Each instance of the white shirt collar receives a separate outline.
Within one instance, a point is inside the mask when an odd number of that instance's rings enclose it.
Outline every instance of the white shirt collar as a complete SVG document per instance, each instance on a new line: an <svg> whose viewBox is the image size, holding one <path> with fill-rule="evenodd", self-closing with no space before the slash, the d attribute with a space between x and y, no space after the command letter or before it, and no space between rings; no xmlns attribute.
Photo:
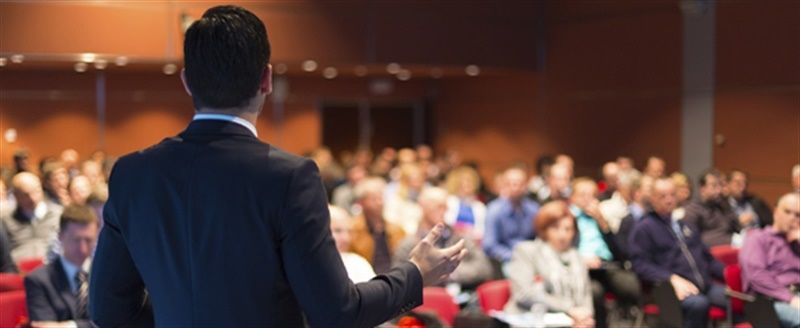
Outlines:
<svg viewBox="0 0 800 328"><path fill-rule="evenodd" d="M219 120L231 122L241 125L248 129L255 137L258 137L257 131L254 125L250 122L240 117L231 115L222 114L200 113L196 113L193 118L193 121L198 120Z"/></svg>

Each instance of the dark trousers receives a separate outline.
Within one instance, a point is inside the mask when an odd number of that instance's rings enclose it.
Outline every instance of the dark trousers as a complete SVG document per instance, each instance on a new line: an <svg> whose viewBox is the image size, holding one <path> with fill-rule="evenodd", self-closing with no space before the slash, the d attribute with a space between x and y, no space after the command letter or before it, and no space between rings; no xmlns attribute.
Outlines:
<svg viewBox="0 0 800 328"><path fill-rule="evenodd" d="M635 273L619 268L610 267L608 268L590 270L589 273L592 283L593 302L594 306L596 327L601 328L608 326L607 319L607 310L605 306L605 294L610 291L616 298L620 304L629 305L633 305L637 304L641 295L641 285Z"/></svg>
<svg viewBox="0 0 800 328"><path fill-rule="evenodd" d="M688 297L681 302L681 306L684 318L684 328L704 328L708 327L708 313L711 305L723 308L727 308L727 301L725 293L725 289L722 285L714 283L704 293Z"/></svg>

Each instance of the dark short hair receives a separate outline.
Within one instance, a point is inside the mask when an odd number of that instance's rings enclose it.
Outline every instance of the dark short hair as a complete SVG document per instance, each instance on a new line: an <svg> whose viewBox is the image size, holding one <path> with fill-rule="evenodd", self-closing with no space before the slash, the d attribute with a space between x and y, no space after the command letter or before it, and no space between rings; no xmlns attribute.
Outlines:
<svg viewBox="0 0 800 328"><path fill-rule="evenodd" d="M536 216L533 223L537 237L545 241L547 241L546 231L551 227L556 225L560 220L566 217L569 217L574 227L577 228L575 219L566 202L558 200L549 202L541 207Z"/></svg>
<svg viewBox="0 0 800 328"><path fill-rule="evenodd" d="M207 10L200 19L194 22L186 32L184 44L184 65L186 81L194 102L195 108L222 108L241 107L257 93L262 74L270 59L270 47L265 26L258 17L246 9L236 6L217 6Z"/></svg>
<svg viewBox="0 0 800 328"><path fill-rule="evenodd" d="M61 215L59 225L60 231L64 232L68 224L77 224L81 225L92 224L97 224L98 222L97 217L93 209L87 206L74 205L70 205L65 207Z"/></svg>
<svg viewBox="0 0 800 328"><path fill-rule="evenodd" d="M716 178L718 180L722 180L722 176L723 178L722 172L714 168L711 168L706 170L702 172L698 179L700 186L706 186L707 182L707 178L708 176L712 176Z"/></svg>

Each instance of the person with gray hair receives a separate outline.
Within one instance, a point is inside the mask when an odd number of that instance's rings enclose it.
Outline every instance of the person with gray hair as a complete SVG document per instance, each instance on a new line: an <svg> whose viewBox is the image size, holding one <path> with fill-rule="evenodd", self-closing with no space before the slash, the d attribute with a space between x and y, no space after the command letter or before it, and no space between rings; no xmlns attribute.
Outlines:
<svg viewBox="0 0 800 328"><path fill-rule="evenodd" d="M368 177L355 186L355 193L360 213L354 220L351 247L353 252L365 258L373 267L378 275L390 269L393 254L405 236L403 228L386 220L384 216L384 196L386 183L382 178L374 177Z"/></svg>
<svg viewBox="0 0 800 328"><path fill-rule="evenodd" d="M394 264L400 263L407 259L415 245L434 227L440 223L445 226L441 237L437 243L436 247L448 247L456 244L463 240L468 254L463 258L459 267L452 273L447 281L443 281L441 285L451 281L467 288L473 288L482 282L492 277L492 266L484 252L469 239L464 236L451 226L445 223L445 214L447 206L448 193L443 188L431 187L423 190L419 197L418 202L422 209L423 215L416 234L407 236L400 245L394 255Z"/></svg>
<svg viewBox="0 0 800 328"><path fill-rule="evenodd" d="M47 204L39 177L29 172L21 172L14 176L12 180L13 193L17 202L17 207L13 212L5 215L1 218L7 230L11 245L11 256L17 263L23 259L44 258L51 245L56 241L59 228L59 210Z"/></svg>

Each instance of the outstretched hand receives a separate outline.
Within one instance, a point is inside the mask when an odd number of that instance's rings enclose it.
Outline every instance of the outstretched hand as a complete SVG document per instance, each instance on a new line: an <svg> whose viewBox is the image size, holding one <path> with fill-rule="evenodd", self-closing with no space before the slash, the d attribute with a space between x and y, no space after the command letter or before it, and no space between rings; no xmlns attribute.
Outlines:
<svg viewBox="0 0 800 328"><path fill-rule="evenodd" d="M436 285L445 280L458 266L467 253L463 239L449 247L440 249L435 247L436 243L441 237L444 226L441 224L437 224L414 248L410 254L410 261L417 266L422 276L424 286Z"/></svg>

